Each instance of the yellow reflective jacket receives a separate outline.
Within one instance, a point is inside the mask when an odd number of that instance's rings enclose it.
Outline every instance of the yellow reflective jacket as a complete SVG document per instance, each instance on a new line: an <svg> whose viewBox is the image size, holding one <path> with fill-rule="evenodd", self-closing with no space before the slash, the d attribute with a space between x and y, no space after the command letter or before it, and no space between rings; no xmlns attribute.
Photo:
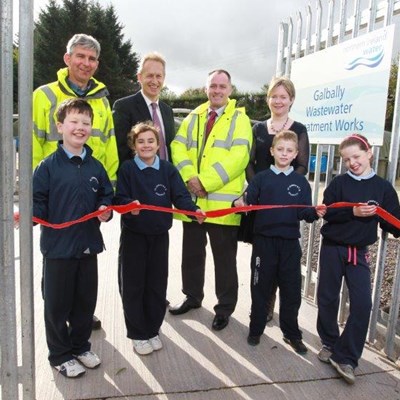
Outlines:
<svg viewBox="0 0 400 400"><path fill-rule="evenodd" d="M59 104L63 101L77 96L67 84L68 68L62 68L57 72L58 80L49 84L41 86L34 91L33 96L33 168L35 168L39 162L57 149L57 143L61 138L56 126L56 111ZM93 109L94 115L92 127L92 132L87 142L93 151L93 156L99 160L104 166L111 181L114 184L116 180L116 174L118 167L118 155L111 108L107 96L109 92L104 84L92 78L94 84L92 88L83 99L88 101Z"/></svg>
<svg viewBox="0 0 400 400"><path fill-rule="evenodd" d="M252 130L250 121L243 108L236 108L236 100L230 99L222 115L218 118L213 127L206 142L204 136L208 110L209 102L200 105L185 118L175 138L171 144L171 148L173 163L178 169L185 182L194 177L198 177L207 192L207 198L196 198L196 203L202 210L207 211L231 207L232 201L238 198L243 192L245 180L245 169L249 160L249 154L252 143ZM206 222L224 225L240 225L240 215L232 214L226 216L207 219ZM189 221L186 217L177 216L177 218Z"/></svg>

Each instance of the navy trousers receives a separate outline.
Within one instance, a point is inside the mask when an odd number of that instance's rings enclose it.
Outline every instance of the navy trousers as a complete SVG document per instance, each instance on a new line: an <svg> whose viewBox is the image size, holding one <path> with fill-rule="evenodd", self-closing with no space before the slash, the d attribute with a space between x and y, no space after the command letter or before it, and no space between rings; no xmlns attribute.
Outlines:
<svg viewBox="0 0 400 400"><path fill-rule="evenodd" d="M366 338L372 304L369 259L368 248L355 249L344 246L327 244L323 242L320 253L320 273L317 292L318 309L317 330L323 344L333 351L332 359L338 363L349 364L354 368L358 366L358 361L361 357ZM337 322L341 288L343 277L345 280L349 291L350 311L343 331L340 335L339 327Z"/></svg>
<svg viewBox="0 0 400 400"><path fill-rule="evenodd" d="M263 333L266 325L268 309L267 304L271 296L275 281L278 285L280 297L279 319L281 331L285 337L291 340L296 339L301 339L302 335L298 325L298 314L301 303L301 248L298 239L285 239L255 235L253 243L253 248L251 260L251 285L250 283L252 301L250 319L250 330L249 334L253 336L258 336Z"/></svg>
<svg viewBox="0 0 400 400"><path fill-rule="evenodd" d="M127 337L136 340L147 340L157 335L164 319L166 308L166 297L168 273L169 232L157 235L148 235L135 233L124 227L121 232L119 255L119 287L123 305L125 321L127 329Z"/></svg>
<svg viewBox="0 0 400 400"><path fill-rule="evenodd" d="M98 279L97 260L97 255L92 255L79 259L52 259L44 258L43 280L44 313L47 344L49 349L49 361L52 366L56 366L72 359L74 355L78 355L90 350L91 346L89 340L92 329L92 322L97 300Z"/></svg>

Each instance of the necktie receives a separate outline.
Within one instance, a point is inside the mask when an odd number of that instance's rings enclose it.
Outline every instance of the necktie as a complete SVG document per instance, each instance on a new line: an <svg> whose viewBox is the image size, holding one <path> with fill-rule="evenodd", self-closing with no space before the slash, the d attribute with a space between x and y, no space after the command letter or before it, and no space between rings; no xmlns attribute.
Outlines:
<svg viewBox="0 0 400 400"><path fill-rule="evenodd" d="M210 111L208 120L206 126L206 140L208 137L209 133L210 133L215 122L216 118L218 114L213 110L211 111Z"/></svg>
<svg viewBox="0 0 400 400"><path fill-rule="evenodd" d="M168 160L168 157L166 149L164 135L162 125L158 116L157 111L157 107L158 107L157 103L151 103L152 111L152 119L155 127L157 127L159 131L159 155L160 159L167 160Z"/></svg>

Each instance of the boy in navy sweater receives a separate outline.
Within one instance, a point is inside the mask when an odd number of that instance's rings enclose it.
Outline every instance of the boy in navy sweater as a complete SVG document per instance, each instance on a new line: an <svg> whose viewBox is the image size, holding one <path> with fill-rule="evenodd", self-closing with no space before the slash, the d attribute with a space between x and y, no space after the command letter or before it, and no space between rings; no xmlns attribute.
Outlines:
<svg viewBox="0 0 400 400"><path fill-rule="evenodd" d="M306 207L287 208L256 211L254 230L253 250L251 260L251 295L252 299L248 343L254 346L259 344L267 322L267 302L271 294L273 283L278 282L280 301L279 319L284 341L293 347L296 352L302 354L306 353L307 349L302 340L302 333L298 326L298 313L301 302L301 248L299 243L300 233L299 221L304 220L312 222L325 214L325 207L318 208ZM300 205L311 206L311 188L305 177L295 172L290 164L297 155L298 149L298 142L297 135L291 131L282 131L274 137L270 150L275 162L270 168L257 174L246 189L246 203L252 205ZM243 205L242 199L235 202L235 206Z"/></svg>
<svg viewBox="0 0 400 400"><path fill-rule="evenodd" d="M321 362L331 363L349 385L355 382L354 370L357 366L362 353L367 333L372 303L368 246L377 240L377 224L383 229L399 237L400 231L378 217L375 212L378 205L398 218L400 217L400 208L397 193L389 182L375 174L371 167L372 155L371 146L363 135L353 134L343 140L339 147L340 154L348 170L345 174L335 177L324 192L324 204L329 205L338 202L364 203L358 207L330 208L324 218L328 222L320 228L323 238L320 254L320 273L317 293L318 307L317 329L323 346L318 355ZM349 290L350 312L343 331L340 335L337 319L341 285L344 277Z"/></svg>
<svg viewBox="0 0 400 400"><path fill-rule="evenodd" d="M172 225L172 213L134 210L122 215L122 225L119 254L119 281L128 338L132 339L135 351L141 355L149 354L162 348L159 332L165 313L168 267L169 236L168 231ZM197 219L202 224L205 215L194 203L177 169L168 161L160 160L157 154L159 147L159 136L158 131L151 122L136 124L127 135L127 143L136 154L133 159L127 160L122 164L119 171L114 202L119 205L133 203L159 206L171 208L173 204L179 209L199 212Z"/></svg>
<svg viewBox="0 0 400 400"><path fill-rule="evenodd" d="M86 370L82 367L97 368L101 362L98 356L92 352L89 340L92 328L92 321L97 299L97 254L103 251L104 245L99 224L110 219L112 213L108 211L94 219L62 229L58 229L42 226L40 242L41 251L44 257L43 278L43 290L46 336L49 352L49 361L62 375L71 378L83 375ZM85 144L91 133L93 114L91 106L84 100L75 98L62 102L57 111L57 127L63 138L58 144L58 149L40 163L34 171L33 180L33 215L52 223L61 223L77 219L96 210L101 210L112 204L113 188L101 163L92 157L92 149Z"/></svg>

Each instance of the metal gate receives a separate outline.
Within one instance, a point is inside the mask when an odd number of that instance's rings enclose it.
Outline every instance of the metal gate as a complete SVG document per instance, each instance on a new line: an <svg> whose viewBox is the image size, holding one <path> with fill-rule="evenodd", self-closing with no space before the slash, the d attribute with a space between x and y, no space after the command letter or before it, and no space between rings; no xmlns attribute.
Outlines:
<svg viewBox="0 0 400 400"><path fill-rule="evenodd" d="M326 27L322 28L323 9L320 0L318 0L314 12L309 4L306 9L305 22L300 11L297 15L295 28L292 18L280 24L276 72L277 76L285 75L290 76L292 61L355 37L393 23L396 16L400 14L400 0L388 0L379 2L375 0L370 0L368 5L365 9L361 9L361 0L354 0L352 6L345 0L338 2L331 0L327 1L327 16ZM373 289L373 305L369 329L368 341L373 344L377 337L379 325L378 321L380 313L379 307L387 247L387 233L382 233L379 243ZM387 325L383 330L385 344L384 351L389 358L395 360L395 350L396 328L399 310L400 296L400 262L399 245L397 245L397 266L392 291L390 312ZM395 184L396 168L398 163L399 147L400 91L400 78L398 74L388 164L386 179ZM321 160L327 161L326 171L325 186L331 181L334 168L335 145L317 144L316 149L313 194L313 204L317 204L321 178ZM309 297L316 300L316 291L318 276L318 265L314 274L311 261L314 241L319 234L312 223L309 230L308 245L304 282L304 296ZM347 295L345 286L342 291L342 298L340 308L339 321L344 323ZM374 156L374 169L377 171L380 147L375 146L373 150ZM313 17L316 23L313 29ZM344 170L340 164L339 171Z"/></svg>
<svg viewBox="0 0 400 400"><path fill-rule="evenodd" d="M0 230L0 346L1 360L0 371L1 399L35 399L34 323L33 318L33 271L31 191L32 161L32 112L31 108L33 73L33 0L19 0L19 85L18 89L19 119L19 191L20 229L15 237L13 215L14 173L13 140L13 28L12 24L13 8L13 0L2 0L0 4L1 15L0 36L0 161L0 215L1 219ZM20 239L19 263L15 263L14 239Z"/></svg>

